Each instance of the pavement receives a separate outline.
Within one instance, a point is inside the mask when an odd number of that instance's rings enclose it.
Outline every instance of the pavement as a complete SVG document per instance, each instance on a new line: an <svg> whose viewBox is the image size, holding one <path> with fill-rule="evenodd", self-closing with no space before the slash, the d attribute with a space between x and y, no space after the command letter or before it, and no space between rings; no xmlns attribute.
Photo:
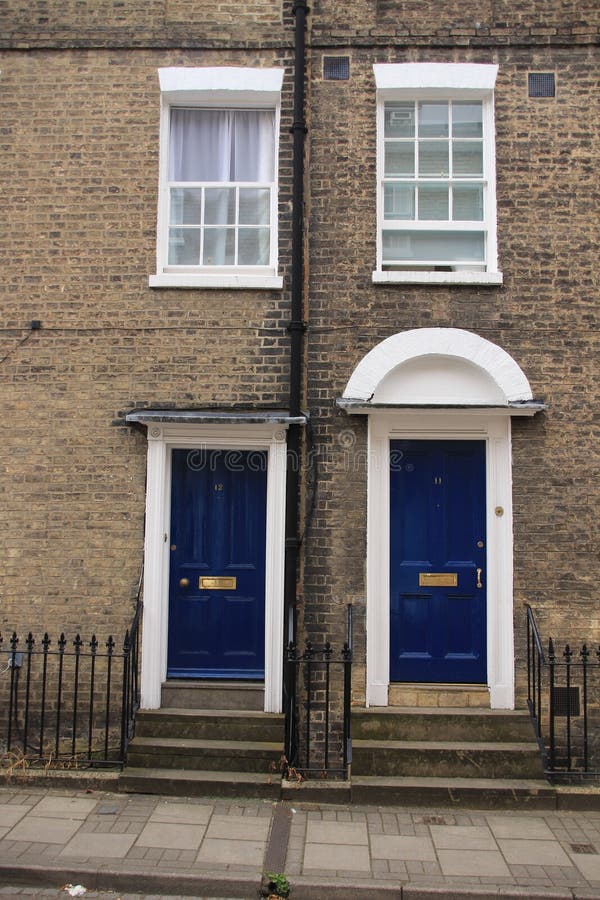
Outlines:
<svg viewBox="0 0 600 900"><path fill-rule="evenodd" d="M189 799L67 787L51 788L9 783L0 787L0 895L58 896L64 884L83 885L89 897L144 897L258 898L264 872L285 873L291 886L291 900L411 900L503 897L600 899L600 810L484 811L323 804L304 802L299 789L297 802L211 798Z"/></svg>

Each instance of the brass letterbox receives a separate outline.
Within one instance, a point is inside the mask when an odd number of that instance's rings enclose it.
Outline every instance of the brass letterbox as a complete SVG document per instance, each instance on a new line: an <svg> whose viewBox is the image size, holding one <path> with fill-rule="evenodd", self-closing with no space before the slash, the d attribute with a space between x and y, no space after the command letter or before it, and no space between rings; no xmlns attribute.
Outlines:
<svg viewBox="0 0 600 900"><path fill-rule="evenodd" d="M201 576L199 579L199 588L202 590L236 590L237 586L237 577L221 576L222 577L209 576Z"/></svg>
<svg viewBox="0 0 600 900"><path fill-rule="evenodd" d="M458 573L443 572L441 573L433 572L419 572L419 586L430 587L458 587Z"/></svg>

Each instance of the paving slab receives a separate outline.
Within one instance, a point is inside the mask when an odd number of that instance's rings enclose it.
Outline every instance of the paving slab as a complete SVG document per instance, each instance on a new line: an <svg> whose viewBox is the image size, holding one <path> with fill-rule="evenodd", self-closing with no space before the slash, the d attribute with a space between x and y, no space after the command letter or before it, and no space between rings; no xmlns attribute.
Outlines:
<svg viewBox="0 0 600 900"><path fill-rule="evenodd" d="M229 815L231 816L213 815L207 830L207 838L219 838L235 840L254 840L259 839L266 840L268 833L270 821L260 817Z"/></svg>
<svg viewBox="0 0 600 900"><path fill-rule="evenodd" d="M556 840L504 839L498 840L500 849L508 863L534 866L573 866L572 861Z"/></svg>
<svg viewBox="0 0 600 900"><path fill-rule="evenodd" d="M31 816L64 818L84 820L95 808L97 804L97 800L77 797L62 796L48 796L41 799L31 811Z"/></svg>
<svg viewBox="0 0 600 900"><path fill-rule="evenodd" d="M510 870L500 851L494 850L454 850L439 849L437 853L442 873L447 876L473 876L478 877L482 876L507 878L511 876Z"/></svg>
<svg viewBox="0 0 600 900"><path fill-rule="evenodd" d="M403 860L436 861L436 853L432 840L426 837L383 834L371 836L371 854L374 859Z"/></svg>
<svg viewBox="0 0 600 900"><path fill-rule="evenodd" d="M137 839L137 844L142 847L183 850L198 850L207 828L203 825L177 824L149 821Z"/></svg>
<svg viewBox="0 0 600 900"><path fill-rule="evenodd" d="M49 818L38 816L28 815L17 823L8 833L6 838L12 841L25 842L62 844L69 840L81 826L82 821L65 819Z"/></svg>
<svg viewBox="0 0 600 900"><path fill-rule="evenodd" d="M489 827L495 836L499 838L547 839L553 839L554 836L546 821L542 818L537 816L523 816L513 815L501 817L487 815L486 819Z"/></svg>
<svg viewBox="0 0 600 900"><path fill-rule="evenodd" d="M152 812L150 817L150 821L178 824L188 823L186 824L205 825L209 822L215 806L181 802L160 802Z"/></svg>
<svg viewBox="0 0 600 900"><path fill-rule="evenodd" d="M0 803L0 827L11 827L14 825L30 811L31 807L26 805L21 805L5 803Z"/></svg>
<svg viewBox="0 0 600 900"><path fill-rule="evenodd" d="M265 842L256 840L218 839L207 837L204 841L197 857L197 862L210 862L216 865L251 866L261 870L265 847Z"/></svg>
<svg viewBox="0 0 600 900"><path fill-rule="evenodd" d="M344 844L322 844L306 844L304 859L304 871L316 870L337 871L348 873L350 871L367 872L371 870L368 847Z"/></svg>
<svg viewBox="0 0 600 900"><path fill-rule="evenodd" d="M94 858L123 859L127 854L135 841L135 835L92 833L85 833L79 832L69 842L60 853L60 857L76 857L84 859Z"/></svg>
<svg viewBox="0 0 600 900"><path fill-rule="evenodd" d="M436 848L442 849L473 850L499 850L490 830L486 827L477 826L443 825L431 825L430 829L432 838Z"/></svg>
<svg viewBox="0 0 600 900"><path fill-rule="evenodd" d="M338 821L309 821L307 827L306 842L311 843L321 843L343 845L368 845L369 840L366 823Z"/></svg>

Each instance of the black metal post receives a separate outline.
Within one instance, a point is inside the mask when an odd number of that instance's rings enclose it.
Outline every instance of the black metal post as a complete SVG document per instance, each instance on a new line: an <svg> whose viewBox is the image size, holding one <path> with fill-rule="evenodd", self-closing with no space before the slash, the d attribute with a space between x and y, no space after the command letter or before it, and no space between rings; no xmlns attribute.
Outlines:
<svg viewBox="0 0 600 900"><path fill-rule="evenodd" d="M47 677L48 654L51 641L46 631L42 640L42 650L43 654L42 671L42 691L40 717L40 732L39 755L41 758L43 754L45 721L46 701Z"/></svg>
<svg viewBox="0 0 600 900"><path fill-rule="evenodd" d="M127 630L125 636L123 647L123 666L122 689L121 712L121 728L120 751L120 759L123 760L125 755L127 722L128 691L129 673L130 647L130 642L129 631Z"/></svg>
<svg viewBox="0 0 600 900"><path fill-rule="evenodd" d="M307 768L310 768L311 749L310 745L311 737L312 694L312 645L308 640L306 643L306 650L304 656L307 663L306 668L306 693L307 697L306 708L306 725L305 729L306 751Z"/></svg>
<svg viewBox="0 0 600 900"><path fill-rule="evenodd" d="M27 756L28 735L29 727L29 711L30 699L31 677L32 655L35 642L32 633L29 632L25 643L27 656L26 686L25 697L24 719L23 730L23 755Z"/></svg>
<svg viewBox="0 0 600 900"><path fill-rule="evenodd" d="M106 642L107 652L107 672L106 695L105 718L105 731L104 760L107 761L109 754L109 738L110 716L110 698L111 686L112 664L113 653L115 644L111 634Z"/></svg>
<svg viewBox="0 0 600 900"><path fill-rule="evenodd" d="M9 693L9 710L7 734L7 750L10 751L12 744L12 724L16 701L15 691L16 669L16 660L17 648L19 640L15 631L13 633L10 642L10 653L9 657L11 669Z"/></svg>
<svg viewBox="0 0 600 900"><path fill-rule="evenodd" d="M78 708L79 676L80 654L82 643L79 633L73 642L75 659L74 662L74 691L73 704L72 727L72 737L71 754L74 759L76 755L77 719Z"/></svg>
<svg viewBox="0 0 600 900"><path fill-rule="evenodd" d="M324 750L324 754L325 772L329 767L329 726L330 718L329 714L330 694L330 674L332 648L329 640L324 646L325 682L325 699L324 732L325 745Z"/></svg>
<svg viewBox="0 0 600 900"><path fill-rule="evenodd" d="M589 768L588 745L588 694L587 683L588 673L587 669L589 656L590 655L585 643L581 649L582 669L583 709L583 744L584 766L584 771L587 772Z"/></svg>
<svg viewBox="0 0 600 900"><path fill-rule="evenodd" d="M555 751L556 747L555 740L555 656L552 638L549 638L549 645L548 659L549 663L549 685L550 689L549 706L549 721L550 743L550 770L553 771L555 767Z"/></svg>
<svg viewBox="0 0 600 900"><path fill-rule="evenodd" d="M91 663L90 664L90 689L89 698L88 721L88 758L91 758L92 754L93 728L94 706L95 678L96 655L98 646L98 642L94 633L90 642Z"/></svg>
<svg viewBox="0 0 600 900"><path fill-rule="evenodd" d="M57 697L56 727L55 740L55 756L58 757L60 750L60 726L61 718L62 696L63 669L64 665L64 655L66 644L66 639L64 633L61 633L58 643L59 661Z"/></svg>
<svg viewBox="0 0 600 900"><path fill-rule="evenodd" d="M567 763L567 768L570 772L572 765L571 723L571 666L572 652L568 643L563 654L565 659L566 667L566 694L567 702L566 707L567 711L566 718Z"/></svg>

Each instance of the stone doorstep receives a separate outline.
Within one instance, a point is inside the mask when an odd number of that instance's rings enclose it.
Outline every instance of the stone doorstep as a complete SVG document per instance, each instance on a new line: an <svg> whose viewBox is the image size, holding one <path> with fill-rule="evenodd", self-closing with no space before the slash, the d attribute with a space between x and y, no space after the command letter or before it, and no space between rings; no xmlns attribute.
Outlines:
<svg viewBox="0 0 600 900"><path fill-rule="evenodd" d="M487 685L436 684L410 683L391 683L388 692L388 702L390 707L404 707L427 708L435 707L464 708L479 708L490 709L490 702L489 689Z"/></svg>

